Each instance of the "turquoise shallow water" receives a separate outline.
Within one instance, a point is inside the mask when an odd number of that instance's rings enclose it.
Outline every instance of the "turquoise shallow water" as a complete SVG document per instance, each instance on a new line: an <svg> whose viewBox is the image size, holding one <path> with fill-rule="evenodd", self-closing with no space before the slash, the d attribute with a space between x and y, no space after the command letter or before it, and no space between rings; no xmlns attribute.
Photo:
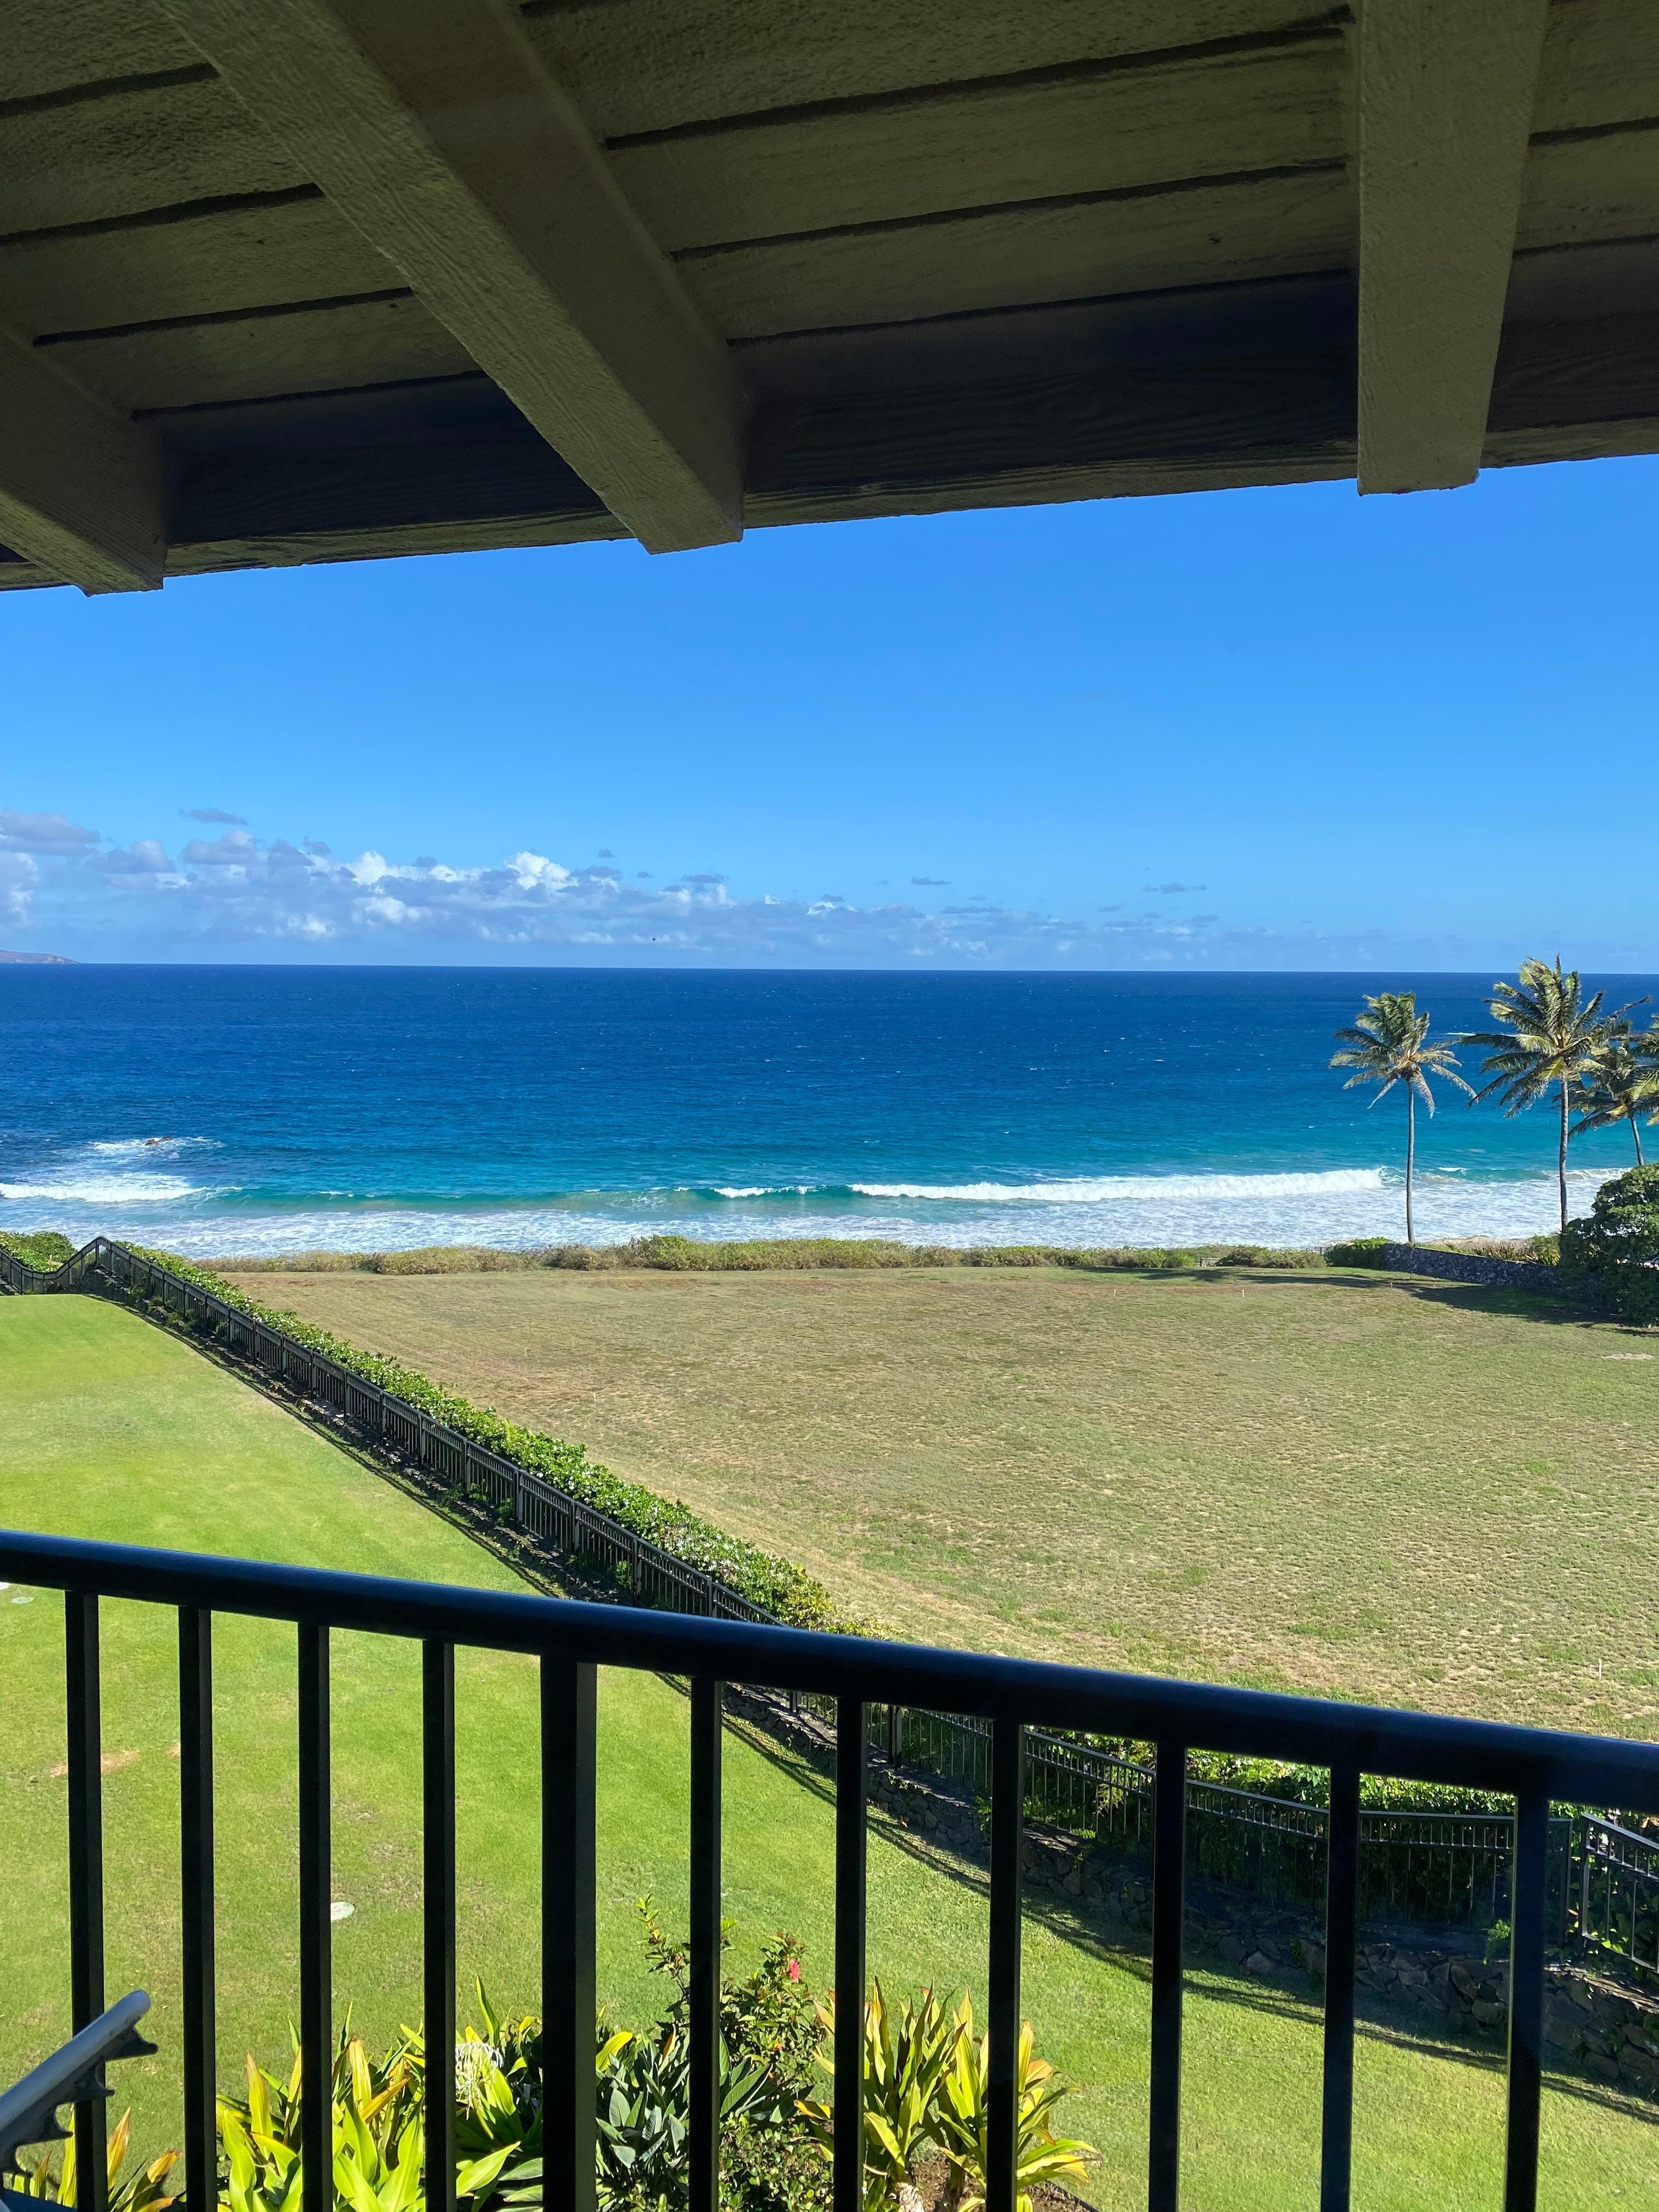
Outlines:
<svg viewBox="0 0 1659 2212"><path fill-rule="evenodd" d="M665 1228L705 1237L830 1233L950 1243L1161 1243L1242 1238L1283 1245L1400 1230L1403 1105L1396 1095L1373 1109L1328 1069L1333 1028L1352 1017L1363 991L1412 985L1443 1033L1481 1024L1489 976L933 975L85 966L0 969L0 1225L117 1234L206 1255L473 1241L505 1244L611 1241ZM1419 1234L1522 1233L1553 1224L1553 1124L1542 1112L1510 1121L1448 1092L1433 1122L1419 1122ZM1574 1205L1633 1157L1626 1134L1575 1146ZM1659 977L1603 980L1614 1004L1659 991Z"/></svg>

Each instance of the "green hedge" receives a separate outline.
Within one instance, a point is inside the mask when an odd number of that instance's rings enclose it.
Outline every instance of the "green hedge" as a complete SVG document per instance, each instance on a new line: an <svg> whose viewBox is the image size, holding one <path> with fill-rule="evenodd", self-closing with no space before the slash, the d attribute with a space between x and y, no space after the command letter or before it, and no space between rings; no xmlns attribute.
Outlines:
<svg viewBox="0 0 1659 2212"><path fill-rule="evenodd" d="M14 1254L38 1273L55 1272L74 1255L76 1248L68 1237L58 1232L43 1231L27 1233L0 1232L0 1246Z"/></svg>
<svg viewBox="0 0 1659 2212"><path fill-rule="evenodd" d="M265 1306L216 1273L169 1252L128 1248L217 1297L238 1311L280 1331L375 1385L413 1404L444 1425L600 1511L793 1626L852 1630L857 1625L839 1613L821 1583L792 1562L722 1530L680 1504L623 1479L587 1457L584 1449L511 1422L488 1407L481 1408L387 1355L367 1352L288 1312Z"/></svg>
<svg viewBox="0 0 1659 2212"><path fill-rule="evenodd" d="M1382 1268L1388 1265L1383 1253L1389 1240L1379 1237L1368 1237L1345 1241L1326 1248L1325 1256L1328 1265L1340 1267Z"/></svg>

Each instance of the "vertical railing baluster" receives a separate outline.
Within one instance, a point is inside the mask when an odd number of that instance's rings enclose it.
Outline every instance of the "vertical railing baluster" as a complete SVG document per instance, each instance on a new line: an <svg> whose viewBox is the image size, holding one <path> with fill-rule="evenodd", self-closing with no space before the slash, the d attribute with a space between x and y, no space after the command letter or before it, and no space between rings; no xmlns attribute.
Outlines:
<svg viewBox="0 0 1659 2212"><path fill-rule="evenodd" d="M215 2212L217 2205L216 2058L214 1796L211 1613L193 1607L181 1607L179 1613L182 2006L186 2212Z"/></svg>
<svg viewBox="0 0 1659 2212"><path fill-rule="evenodd" d="M993 1723L990 1760L991 1838L988 2030L986 2212L1015 2212L1018 2139L1018 2052L1020 2033L1021 1902L1024 1826L1024 1725L1016 1719L999 1718Z"/></svg>
<svg viewBox="0 0 1659 2212"><path fill-rule="evenodd" d="M1504 2212L1535 2212L1541 2094L1542 2029L1548 1813L1548 1797L1542 1789L1528 1789L1517 1793L1512 1881L1507 2121Z"/></svg>
<svg viewBox="0 0 1659 2212"><path fill-rule="evenodd" d="M99 1601L94 1593L65 1592L65 1662L72 2028L78 2033L105 2008L105 1952ZM106 2205L106 2108L102 2095L76 2105L73 2129L81 2212L104 2212Z"/></svg>
<svg viewBox="0 0 1659 2212"><path fill-rule="evenodd" d="M690 2212L717 2212L719 2195L720 2021L721 1919L721 1684L708 1677L695 1677L691 1682L690 1780L690 2096L689 2136Z"/></svg>
<svg viewBox="0 0 1659 2212"><path fill-rule="evenodd" d="M331 1828L328 1629L322 1625L302 1622L298 1627L299 1859L301 2086L301 2177L305 2201L313 2207L333 2203L332 2145L331 1890Z"/></svg>
<svg viewBox="0 0 1659 2212"><path fill-rule="evenodd" d="M427 2212L455 2212L456 1905L454 1650L449 1643L427 1639L422 1644L422 1850L424 2097Z"/></svg>
<svg viewBox="0 0 1659 2212"><path fill-rule="evenodd" d="M595 2203L596 1825L597 1669L592 1665L544 1656L541 1661L543 2075L544 2202L549 2212L592 2212Z"/></svg>
<svg viewBox="0 0 1659 2212"><path fill-rule="evenodd" d="M1148 2202L1150 2212L1176 2212L1179 2202L1182 1983L1186 1804L1186 1747L1179 1742L1160 1741L1157 1747L1153 1854L1153 1905Z"/></svg>
<svg viewBox="0 0 1659 2212"><path fill-rule="evenodd" d="M863 2031L866 1982L866 1706L856 1698L842 1698L837 1705L836 1826L835 1983L837 2030L834 2061L834 2158L832 2187L834 2212L861 2212L863 2202Z"/></svg>
<svg viewBox="0 0 1659 2212"><path fill-rule="evenodd" d="M1360 1773L1357 1765L1345 1764L1331 1769L1325 1955L1323 2089L1320 2212L1349 2212L1351 2196L1355 2002L1360 1820Z"/></svg>

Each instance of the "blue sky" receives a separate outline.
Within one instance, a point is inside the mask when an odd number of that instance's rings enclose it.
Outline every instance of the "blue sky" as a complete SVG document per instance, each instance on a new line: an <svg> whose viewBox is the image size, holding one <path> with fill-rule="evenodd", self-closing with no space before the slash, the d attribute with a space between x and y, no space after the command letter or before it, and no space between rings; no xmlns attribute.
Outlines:
<svg viewBox="0 0 1659 2212"><path fill-rule="evenodd" d="M943 965L1505 969L1534 951L1603 972L1659 969L1659 922L1648 832L1659 794L1652 546L1659 459L1495 472L1466 492L1363 501L1342 484L754 532L738 547L653 560L623 544L179 580L159 595L89 601L66 592L0 595L8 737L0 762L0 945L98 958Z"/></svg>

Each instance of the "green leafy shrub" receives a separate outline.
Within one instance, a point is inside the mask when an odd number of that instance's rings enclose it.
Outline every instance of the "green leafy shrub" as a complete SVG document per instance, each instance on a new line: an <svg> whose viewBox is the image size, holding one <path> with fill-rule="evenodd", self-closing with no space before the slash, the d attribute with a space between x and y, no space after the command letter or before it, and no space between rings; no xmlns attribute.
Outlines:
<svg viewBox="0 0 1659 2212"><path fill-rule="evenodd" d="M23 1261L26 1265L40 1273L52 1273L73 1257L76 1249L68 1237L56 1231L40 1231L31 1232L0 1232L0 1245Z"/></svg>
<svg viewBox="0 0 1659 2212"><path fill-rule="evenodd" d="M1233 1787L1282 1801L1313 1806L1328 1804L1329 1770L1237 1754L1194 1749L1188 1753L1187 1772L1190 1781ZM1424 1783L1365 1773L1361 1779L1361 1803L1367 1810L1511 1814L1513 1796L1458 1785ZM1094 1736L1087 1740L1111 1756L1151 1770L1154 1747L1121 1738Z"/></svg>
<svg viewBox="0 0 1659 2212"><path fill-rule="evenodd" d="M1240 1244L1227 1247L1215 1255L1212 1264L1222 1267L1246 1267L1262 1269L1297 1270L1325 1265L1325 1255L1321 1251Z"/></svg>
<svg viewBox="0 0 1659 2212"><path fill-rule="evenodd" d="M822 2192L799 2188L798 2101L808 2086L818 2035L815 2008L800 1977L800 1945L781 1935L769 1947L757 1970L741 1984L722 1987L719 2070L723 2203L733 2212L818 2212ZM641 1905L653 1968L670 1983L673 1993L664 2015L648 2031L624 2037L599 2084L597 2145L601 2202L610 2212L679 2212L688 2200L685 2149L690 2118L690 1961L685 1948L667 1939L648 1897Z"/></svg>
<svg viewBox="0 0 1659 2212"><path fill-rule="evenodd" d="M1620 1319L1638 1325L1659 1324L1659 1165L1647 1165L1629 1170L1603 1184L1596 1193L1589 1216L1569 1221L1560 1237L1560 1272L1568 1288L1588 1301L1602 1304Z"/></svg>
<svg viewBox="0 0 1659 2212"><path fill-rule="evenodd" d="M1326 1248L1324 1255L1327 1265L1336 1267L1382 1268L1387 1265L1383 1252L1388 1241L1378 1237L1341 1241Z"/></svg>

